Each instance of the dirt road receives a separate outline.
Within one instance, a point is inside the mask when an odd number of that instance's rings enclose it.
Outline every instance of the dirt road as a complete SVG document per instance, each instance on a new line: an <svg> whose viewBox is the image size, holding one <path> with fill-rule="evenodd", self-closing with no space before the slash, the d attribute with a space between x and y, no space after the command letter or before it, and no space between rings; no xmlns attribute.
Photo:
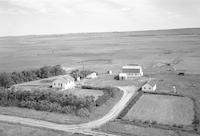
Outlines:
<svg viewBox="0 0 200 136"><path fill-rule="evenodd" d="M92 130L90 129L99 127L104 124L111 120L115 119L121 112L127 104L128 102L134 95L138 89L137 87L133 86L128 86L124 87L117 87L124 92L124 93L120 100L106 115L101 118L97 120L92 121L87 123L72 125L70 125L58 124L46 121L32 119L30 118L24 118L13 116L4 115L0 115L0 121L10 122L13 123L17 123L31 126L38 127L46 128L63 131L75 133L79 133L95 135L110 135L104 133L92 131Z"/></svg>

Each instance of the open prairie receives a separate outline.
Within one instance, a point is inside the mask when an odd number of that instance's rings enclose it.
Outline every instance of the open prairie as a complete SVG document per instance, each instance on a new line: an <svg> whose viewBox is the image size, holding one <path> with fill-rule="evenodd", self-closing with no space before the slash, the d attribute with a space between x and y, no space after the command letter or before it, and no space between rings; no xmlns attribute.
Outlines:
<svg viewBox="0 0 200 136"><path fill-rule="evenodd" d="M183 69L193 73L200 73L199 65L200 67L200 29L175 29L173 30L145 31L141 32L124 32L102 33L85 33L77 34L55 35L30 36L12 37L0 37L0 72L7 71L12 71L36 68L45 65L50 65L61 64L68 67L73 67L90 68L98 70L106 70L111 69L118 72L122 65L129 63L140 63L145 69L161 62L172 62L173 60L178 58L180 60L176 67L178 69Z"/></svg>
<svg viewBox="0 0 200 136"><path fill-rule="evenodd" d="M181 97L162 95L152 95L146 94L142 96L130 110L124 118L124 120L127 120L132 121L136 119L136 120L149 121L156 121L157 123L173 125L173 124L184 125L191 125L194 117L193 105L193 101L190 99L186 97Z"/></svg>

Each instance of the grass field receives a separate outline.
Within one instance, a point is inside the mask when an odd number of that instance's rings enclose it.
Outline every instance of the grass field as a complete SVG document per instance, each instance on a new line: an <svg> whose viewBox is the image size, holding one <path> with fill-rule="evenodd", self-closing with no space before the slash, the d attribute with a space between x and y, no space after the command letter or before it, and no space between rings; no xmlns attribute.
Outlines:
<svg viewBox="0 0 200 136"><path fill-rule="evenodd" d="M200 135L196 134L180 131L166 130L157 128L149 127L142 127L129 124L124 124L117 122L108 122L108 123L104 125L97 129L100 131L102 131L104 132L118 135L123 136L198 136Z"/></svg>
<svg viewBox="0 0 200 136"><path fill-rule="evenodd" d="M136 103L130 110L127 114L127 115L122 119L131 121L135 120L150 121L155 121L158 123L163 124L167 124L171 125L175 124L182 125L191 125L194 117L193 105L193 101L191 99L184 97L179 97L163 95L152 95L144 94Z"/></svg>
<svg viewBox="0 0 200 136"><path fill-rule="evenodd" d="M138 82L138 80L143 79L144 81L147 80L145 77L140 78L133 80L117 80L113 78L117 75L110 75L104 74L106 75L102 75L98 76L98 78L86 80L84 81L84 85L95 86L99 87L114 86L123 86L136 85L136 86L140 84L141 83L143 83L143 81L142 82Z"/></svg>
<svg viewBox="0 0 200 136"><path fill-rule="evenodd" d="M129 63L138 63L147 68L155 64L162 62L170 62L179 56L182 60L176 67L181 69L183 68L190 72L196 73L200 73L199 64L200 66L200 46L198 46L200 43L199 36L200 38L200 29L180 29L178 30L166 30L154 31L132 32L104 33L75 34L59 35L28 36L16 37L0 37L0 71L13 71L17 70L30 69L43 66L44 65L53 65L60 64L69 67L83 67L91 69L99 71L112 70L118 72L122 65Z"/></svg>
<svg viewBox="0 0 200 136"><path fill-rule="evenodd" d="M65 132L50 130L49 129L37 128L27 126L23 126L18 124L13 124L2 122L0 122L0 136L83 136L85 135L78 134L74 134Z"/></svg>

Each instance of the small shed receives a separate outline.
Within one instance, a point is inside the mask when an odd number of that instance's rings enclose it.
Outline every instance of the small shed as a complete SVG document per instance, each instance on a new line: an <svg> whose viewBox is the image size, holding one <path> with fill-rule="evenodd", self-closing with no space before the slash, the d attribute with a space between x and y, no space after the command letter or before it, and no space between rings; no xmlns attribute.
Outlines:
<svg viewBox="0 0 200 136"><path fill-rule="evenodd" d="M142 87L142 91L149 92L155 92L157 87L156 85L156 81L155 80L151 80L149 81L144 85Z"/></svg>
<svg viewBox="0 0 200 136"><path fill-rule="evenodd" d="M110 70L106 72L108 73L106 74L112 75L114 73Z"/></svg>
<svg viewBox="0 0 200 136"><path fill-rule="evenodd" d="M53 80L52 84L52 88L58 88L63 90L67 89L71 89L75 87L75 85L74 78L68 75L66 76L60 77L54 80Z"/></svg>
<svg viewBox="0 0 200 136"><path fill-rule="evenodd" d="M86 76L87 79L92 79L97 78L97 73L95 72L93 72Z"/></svg>

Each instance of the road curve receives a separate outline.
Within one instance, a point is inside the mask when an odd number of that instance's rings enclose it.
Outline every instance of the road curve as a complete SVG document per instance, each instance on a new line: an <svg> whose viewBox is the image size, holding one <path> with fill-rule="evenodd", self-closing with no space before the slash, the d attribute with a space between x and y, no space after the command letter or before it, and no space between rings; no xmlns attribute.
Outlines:
<svg viewBox="0 0 200 136"><path fill-rule="evenodd" d="M5 115L0 115L0 121L10 122L13 123L17 123L31 126L38 127L46 128L63 131L67 132L78 133L88 134L97 135L110 135L104 133L92 131L92 130L90 129L99 127L104 124L111 120L115 119L121 112L127 104L131 98L135 95L138 88L134 86L126 86L122 87L118 87L122 92L123 90L123 95L119 101L117 103L106 115L99 119L86 123L70 125L60 124L50 122L46 121L38 120L29 118L25 118L13 116Z"/></svg>

